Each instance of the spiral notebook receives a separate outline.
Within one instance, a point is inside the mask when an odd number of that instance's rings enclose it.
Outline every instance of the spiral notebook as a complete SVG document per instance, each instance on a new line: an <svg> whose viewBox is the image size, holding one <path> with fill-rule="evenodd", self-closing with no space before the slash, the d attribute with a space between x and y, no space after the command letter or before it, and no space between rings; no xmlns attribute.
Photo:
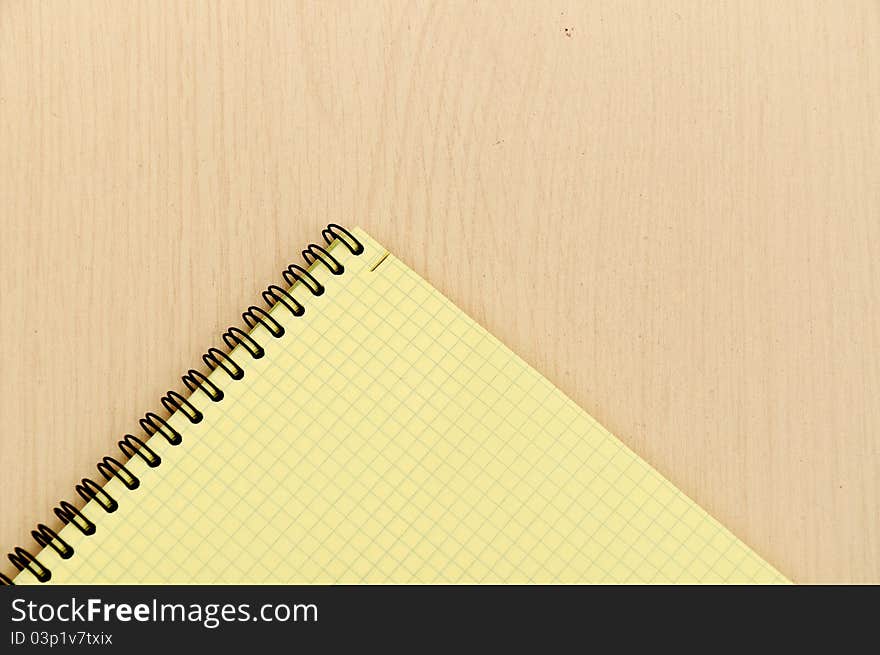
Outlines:
<svg viewBox="0 0 880 655"><path fill-rule="evenodd" d="M140 422L140 436L126 435L116 452L98 464L99 477L85 478L75 491L86 503L61 502L54 512L64 525L56 531L43 523L32 533L37 547L16 548L9 557L20 571L13 583L479 583L786 582L784 577L541 376L366 233L331 225L324 232L325 247L313 244L303 252L305 266L293 265L284 272L285 283L267 288L264 307L249 307L242 328L231 328L222 338L228 349L213 348L204 356L205 372L193 369L183 379L188 395L172 391L161 400L166 412L150 412Z"/></svg>

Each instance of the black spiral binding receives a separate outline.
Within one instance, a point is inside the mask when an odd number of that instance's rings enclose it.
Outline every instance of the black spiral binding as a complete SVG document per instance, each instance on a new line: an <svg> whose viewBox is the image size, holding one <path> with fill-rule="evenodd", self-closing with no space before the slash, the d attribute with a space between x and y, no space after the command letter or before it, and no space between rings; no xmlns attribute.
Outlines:
<svg viewBox="0 0 880 655"><path fill-rule="evenodd" d="M292 263L281 275L290 288L299 281L314 296L321 296L326 288L306 269L316 263L323 265L334 275L344 274L344 267L325 247L312 243L302 252L307 268ZM116 512L119 503L104 490L103 485L84 477L75 490L85 502L95 500L106 513ZM25 548L17 547L7 557L19 571L28 570L40 582L49 582L52 572ZM132 435L127 435L117 444L126 462L136 455L151 467L159 466L162 460L144 441ZM107 482L116 476L128 490L137 490L141 481L119 460L109 456L98 463L97 468ZM138 423L150 437L158 433L172 445L181 444L183 437L165 419L149 411ZM64 524L72 524L86 535L93 535L98 528L80 510L67 501L61 501L53 511ZM221 336L230 353L239 344L255 359L263 357L266 351L251 335L237 327L231 327ZM31 535L42 548L51 547L64 560L74 556L74 549L53 530L40 523ZM189 400L176 391L170 391L159 401L169 414L179 411L193 424L199 423L204 417ZM202 358L211 371L221 367L234 381L244 378L244 369L225 352L212 347ZM307 309L287 291L276 285L271 285L261 295L269 309L280 303L295 316L302 316ZM261 323L274 339L284 336L284 329L267 311L252 305L241 315L249 330ZM355 256L364 252L364 246L350 231L337 224L330 224L321 233L327 246L338 240ZM200 388L214 403L222 401L224 393L201 372L191 369L181 378L191 393ZM7 576L0 574L0 586L14 584Z"/></svg>

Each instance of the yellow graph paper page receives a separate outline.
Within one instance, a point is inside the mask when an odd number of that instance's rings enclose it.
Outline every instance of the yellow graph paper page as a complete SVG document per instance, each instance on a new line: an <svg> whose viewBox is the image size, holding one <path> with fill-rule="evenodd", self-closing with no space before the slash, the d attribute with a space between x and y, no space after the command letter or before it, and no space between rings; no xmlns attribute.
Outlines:
<svg viewBox="0 0 880 655"><path fill-rule="evenodd" d="M251 334L265 349L265 356L255 360L240 346L231 355L246 370L243 380L233 381L220 369L209 377L226 395L216 404L199 390L190 398L205 416L195 425L178 411L169 421L184 437L177 447L157 435L147 442L162 457L162 465L152 469L136 457L128 465L142 485L131 492L115 478L104 487L120 505L109 515L93 500L83 511L98 527L90 537L69 524L59 533L76 551L64 561L49 547L37 556L58 583L389 583L786 582L774 569L535 371L364 232L354 231L366 250L356 257L337 241L331 251L344 264L345 272L336 277L319 264L311 268L327 289L317 298L298 284L290 291L306 308L305 316L295 317L279 303L271 312L287 332L276 340L260 325ZM17 585L35 581L27 571L16 578Z"/></svg>

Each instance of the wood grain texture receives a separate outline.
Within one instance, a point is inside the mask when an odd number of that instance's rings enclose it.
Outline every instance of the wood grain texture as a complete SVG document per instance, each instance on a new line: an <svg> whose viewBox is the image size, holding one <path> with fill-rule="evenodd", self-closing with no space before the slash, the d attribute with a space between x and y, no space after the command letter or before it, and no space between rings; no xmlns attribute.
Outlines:
<svg viewBox="0 0 880 655"><path fill-rule="evenodd" d="M0 458L2 462L0 548L32 542L29 533L73 487L138 422L220 336L328 221L361 225L509 345L787 575L800 582L880 581L880 89L880 4L873 2L446 2L442 3L126 2L44 3L4 0L0 4L0 344Z"/></svg>

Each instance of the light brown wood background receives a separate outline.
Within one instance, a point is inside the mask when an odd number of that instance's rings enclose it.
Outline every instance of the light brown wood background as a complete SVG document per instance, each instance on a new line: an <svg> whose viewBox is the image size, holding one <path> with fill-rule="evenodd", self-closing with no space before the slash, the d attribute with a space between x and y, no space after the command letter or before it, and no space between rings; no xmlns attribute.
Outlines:
<svg viewBox="0 0 880 655"><path fill-rule="evenodd" d="M28 533L61 498L74 499L74 485L172 387L218 337L329 221L360 224L513 348L796 582L880 581L880 4L876 2L396 2L32 2L0 0L0 459L0 548L33 543Z"/></svg>

